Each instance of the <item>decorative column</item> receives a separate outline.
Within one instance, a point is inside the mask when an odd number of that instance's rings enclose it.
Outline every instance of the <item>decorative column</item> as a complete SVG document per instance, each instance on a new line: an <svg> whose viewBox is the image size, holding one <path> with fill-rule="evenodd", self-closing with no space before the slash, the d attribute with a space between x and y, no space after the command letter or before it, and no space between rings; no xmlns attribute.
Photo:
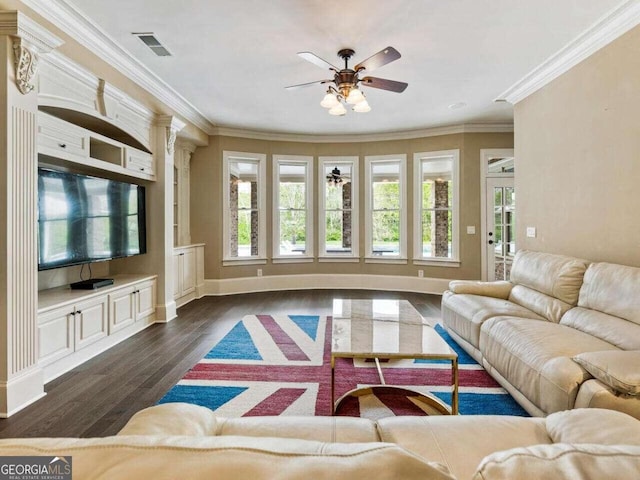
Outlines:
<svg viewBox="0 0 640 480"><path fill-rule="evenodd" d="M174 162L175 144L178 132L185 126L184 122L172 116L160 116L156 122L155 133L154 152L156 163L156 180L149 188L148 216L149 224L147 256L152 263L154 271L158 274L157 297L157 320L167 322L176 317L176 305L173 298L174 290L173 249L174 200L173 196L174 188Z"/></svg>
<svg viewBox="0 0 640 480"><path fill-rule="evenodd" d="M447 181L435 180L433 188L434 202L435 211L432 223L432 247L435 257L448 257L449 251L448 237L449 223L448 201L449 195L449 187Z"/></svg>
<svg viewBox="0 0 640 480"><path fill-rule="evenodd" d="M0 207L3 213L0 225L0 343L0 417L7 417L44 396L44 381L42 371L38 366L39 357L37 320L38 294L37 259L37 122L38 100L36 91L38 62L41 56L64 43L20 12L0 12L0 98Z"/></svg>

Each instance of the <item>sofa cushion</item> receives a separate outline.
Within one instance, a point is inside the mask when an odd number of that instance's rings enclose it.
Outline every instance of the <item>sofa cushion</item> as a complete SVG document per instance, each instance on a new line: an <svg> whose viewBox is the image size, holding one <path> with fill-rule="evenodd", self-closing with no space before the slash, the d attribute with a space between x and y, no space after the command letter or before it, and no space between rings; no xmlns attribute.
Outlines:
<svg viewBox="0 0 640 480"><path fill-rule="evenodd" d="M522 285L515 285L512 289L508 300L534 312L545 319L555 323L559 323L562 317L572 306L560 300Z"/></svg>
<svg viewBox="0 0 640 480"><path fill-rule="evenodd" d="M225 436L214 437L117 436L103 438L81 439L57 438L0 440L0 455L26 456L33 455L72 456L73 478L118 480L143 479L169 480L178 478L191 480L284 479L388 479L423 479L452 480L453 478L442 465L426 462L396 445L379 443L326 443L287 439Z"/></svg>
<svg viewBox="0 0 640 480"><path fill-rule="evenodd" d="M625 319L636 324L640 325L640 268L626 266L607 263L595 263L590 265L584 277L584 282L580 291L578 306L595 310Z"/></svg>
<svg viewBox="0 0 640 480"><path fill-rule="evenodd" d="M505 378L529 400L547 413L572 408L576 397L579 385L589 377L588 373L570 358L585 351L616 350L614 346L594 337L574 329L554 323L523 319L497 317L484 323L481 330L480 345L486 363Z"/></svg>
<svg viewBox="0 0 640 480"><path fill-rule="evenodd" d="M570 480L600 480L609 478L617 480L637 480L640 469L640 447L625 445L607 446L588 444L562 444L539 445L497 452L485 458L472 480L539 479Z"/></svg>
<svg viewBox="0 0 640 480"><path fill-rule="evenodd" d="M381 441L395 443L423 458L444 464L457 479L470 479L483 457L495 451L536 444L550 443L543 418L529 418L502 416L452 416L406 417L386 417L377 421Z"/></svg>
<svg viewBox="0 0 640 480"><path fill-rule="evenodd" d="M640 350L640 325L615 316L581 307L574 307L563 316L560 322L562 324L589 334L595 336L624 350Z"/></svg>
<svg viewBox="0 0 640 480"><path fill-rule="evenodd" d="M546 427L549 435L554 443L588 443L606 445L626 444L640 446L640 421L626 414L617 411L594 408L580 408L551 414L546 419Z"/></svg>
<svg viewBox="0 0 640 480"><path fill-rule="evenodd" d="M567 256L521 250L516 253L510 275L510 279L512 283L526 286L537 291L558 299L571 305L575 305L578 300L578 295L588 263L587 261Z"/></svg>
<svg viewBox="0 0 640 480"><path fill-rule="evenodd" d="M466 294L454 294L450 292L445 292L442 299L442 314L444 324L475 347L479 347L480 326L488 319L500 315L544 320L544 318L525 308L510 301L497 298Z"/></svg>
<svg viewBox="0 0 640 480"><path fill-rule="evenodd" d="M589 372L594 377L615 390L630 395L640 395L640 351L605 351L603 352L588 352L582 353L574 357L574 360Z"/></svg>

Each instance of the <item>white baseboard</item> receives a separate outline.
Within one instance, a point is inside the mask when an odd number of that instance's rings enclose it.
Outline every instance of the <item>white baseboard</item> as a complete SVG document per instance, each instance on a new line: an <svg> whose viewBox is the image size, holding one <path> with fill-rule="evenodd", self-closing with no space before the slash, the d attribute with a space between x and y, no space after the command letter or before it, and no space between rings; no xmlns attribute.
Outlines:
<svg viewBox="0 0 640 480"><path fill-rule="evenodd" d="M175 301L172 300L164 305L156 305L156 323L167 323L169 322L177 317L177 307Z"/></svg>
<svg viewBox="0 0 640 480"><path fill-rule="evenodd" d="M23 409L46 395L44 388L43 370L40 368L33 368L24 374L5 382L0 382L0 418L6 418Z"/></svg>
<svg viewBox="0 0 640 480"><path fill-rule="evenodd" d="M244 277L229 279L205 279L203 295L210 296L284 290L329 289L356 289L411 292L433 294L441 294L448 289L450 279L409 277L405 276L342 274L302 274L300 275L282 275L255 277Z"/></svg>

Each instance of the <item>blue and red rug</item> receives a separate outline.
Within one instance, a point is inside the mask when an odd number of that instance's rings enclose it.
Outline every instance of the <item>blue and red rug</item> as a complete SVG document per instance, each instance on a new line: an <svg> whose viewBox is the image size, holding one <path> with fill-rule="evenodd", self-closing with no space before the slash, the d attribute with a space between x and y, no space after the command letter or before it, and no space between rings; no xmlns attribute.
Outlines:
<svg viewBox="0 0 640 480"><path fill-rule="evenodd" d="M331 415L330 317L311 315L248 315L237 323L226 336L161 399L159 403L186 402L208 407L221 416L232 417L267 415ZM487 414L528 416L525 412L502 387L498 385L481 366L461 349L440 326L435 326L438 332L459 355L459 410L462 415ZM393 360L382 364L387 384L433 393L449 405L451 397L451 375L450 362L415 360ZM407 396L390 394L378 397L369 395L345 402L339 413L345 415L366 416L365 411L376 410L375 416L412 415L425 415L418 402ZM336 399L353 388L378 384L379 380L375 364L364 360L336 359Z"/></svg>

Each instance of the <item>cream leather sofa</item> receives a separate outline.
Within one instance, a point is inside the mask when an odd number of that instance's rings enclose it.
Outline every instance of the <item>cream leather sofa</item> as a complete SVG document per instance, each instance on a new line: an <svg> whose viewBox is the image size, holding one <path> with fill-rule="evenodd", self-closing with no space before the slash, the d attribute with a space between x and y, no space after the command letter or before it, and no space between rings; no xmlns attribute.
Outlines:
<svg viewBox="0 0 640 480"><path fill-rule="evenodd" d="M579 409L553 414L545 418L531 418L496 416L465 416L392 417L373 422L366 419L342 417L262 417L227 419L217 417L208 408L176 403L152 407L136 414L116 437L85 439L22 439L0 440L0 455L41 455L72 456L73 480L94 479L181 479L185 480L336 479L468 480L553 478L566 480L614 478L618 480L637 479L640 471L640 421L620 412L598 409Z"/></svg>
<svg viewBox="0 0 640 480"><path fill-rule="evenodd" d="M539 416L572 408L595 407L619 410L640 419L640 268L604 263L592 263L572 257L520 250L515 257L509 282L452 281L442 300L442 317L445 328L458 343L486 368L489 373L532 415Z"/></svg>

